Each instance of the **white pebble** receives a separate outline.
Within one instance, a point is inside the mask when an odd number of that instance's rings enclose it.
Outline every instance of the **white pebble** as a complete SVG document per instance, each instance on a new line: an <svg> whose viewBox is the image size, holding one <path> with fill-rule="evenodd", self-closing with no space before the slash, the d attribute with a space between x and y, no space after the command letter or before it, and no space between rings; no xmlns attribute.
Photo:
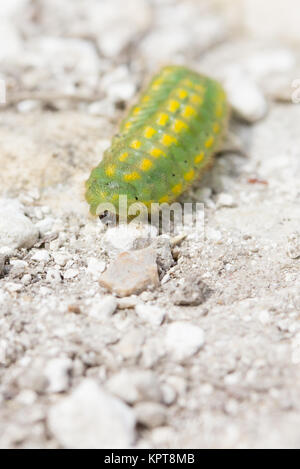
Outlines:
<svg viewBox="0 0 300 469"><path fill-rule="evenodd" d="M140 303L136 305L135 310L138 317L142 320L151 324L155 326L159 326L162 323L165 316L165 311L160 308L156 306L150 305L148 305L144 303Z"/></svg>
<svg viewBox="0 0 300 469"><path fill-rule="evenodd" d="M112 251L126 251L143 248L149 246L151 242L157 235L157 231L156 227L146 224L132 223L128 225L122 225L108 229L103 238L103 245L107 250Z"/></svg>
<svg viewBox="0 0 300 469"><path fill-rule="evenodd" d="M165 338L165 347L168 353L176 360L183 360L190 357L196 353L204 344L204 332L200 327L196 326L184 321L179 321L171 324L167 326Z"/></svg>
<svg viewBox="0 0 300 469"><path fill-rule="evenodd" d="M100 319L102 319L101 318L113 315L117 308L117 301L115 297L109 295L102 298L96 302L94 304L91 308L89 315L95 318Z"/></svg>
<svg viewBox="0 0 300 469"><path fill-rule="evenodd" d="M23 288L23 284L11 282L4 284L6 290L10 292L11 293L20 292Z"/></svg>
<svg viewBox="0 0 300 469"><path fill-rule="evenodd" d="M64 279L72 279L78 276L79 275L79 271L78 269L74 269L73 268L66 270L66 272L64 274Z"/></svg>
<svg viewBox="0 0 300 469"><path fill-rule="evenodd" d="M228 75L224 84L227 94L230 103L238 115L244 120L250 123L254 123L265 116L268 108L266 100L262 92L256 84L256 83L249 78L245 72L237 68L233 68Z"/></svg>
<svg viewBox="0 0 300 469"><path fill-rule="evenodd" d="M92 379L85 379L71 395L65 397L51 408L48 415L48 423L50 430L64 448L89 449L129 448L133 443L135 438L135 418L133 410L121 401L105 392Z"/></svg>
<svg viewBox="0 0 300 469"><path fill-rule="evenodd" d="M22 207L18 201L14 199L0 199L0 237L1 247L7 247L15 249L18 248L30 248L34 245L38 238L38 231L29 218L24 215Z"/></svg>
<svg viewBox="0 0 300 469"><path fill-rule="evenodd" d="M57 254L53 254L54 262L58 265L62 267L64 267L68 261L69 259L69 257L67 255L59 253L55 253Z"/></svg>
<svg viewBox="0 0 300 469"><path fill-rule="evenodd" d="M61 274L59 270L52 268L47 271L46 280L47 282L52 283L57 283L62 281Z"/></svg>
<svg viewBox="0 0 300 469"><path fill-rule="evenodd" d="M148 370L132 370L124 369L115 374L107 381L106 385L108 390L129 404L133 404L142 400L154 401L159 402L162 398L162 394L158 380L153 372Z"/></svg>
<svg viewBox="0 0 300 469"><path fill-rule="evenodd" d="M41 235L42 236L43 236L51 231L54 223L55 221L53 218L49 217L46 218L36 223L36 227L37 227Z"/></svg>
<svg viewBox="0 0 300 469"><path fill-rule="evenodd" d="M50 392L57 393L66 391L68 389L70 382L70 372L72 368L72 360L68 358L56 358L49 361L46 366L44 372L44 376L48 379L48 384L47 391Z"/></svg>
<svg viewBox="0 0 300 469"><path fill-rule="evenodd" d="M94 257L92 257L88 259L88 261L87 272L92 275L92 276L97 278L105 269L106 264L105 263L105 262L98 259Z"/></svg>
<svg viewBox="0 0 300 469"><path fill-rule="evenodd" d="M42 262L46 263L49 262L50 258L50 256L47 250L45 249L40 249L42 250L37 250L33 256L32 255L31 259L38 262Z"/></svg>
<svg viewBox="0 0 300 469"><path fill-rule="evenodd" d="M233 207L236 205L234 199L232 195L227 193L220 193L217 198L216 204L217 208L228 207L228 208Z"/></svg>

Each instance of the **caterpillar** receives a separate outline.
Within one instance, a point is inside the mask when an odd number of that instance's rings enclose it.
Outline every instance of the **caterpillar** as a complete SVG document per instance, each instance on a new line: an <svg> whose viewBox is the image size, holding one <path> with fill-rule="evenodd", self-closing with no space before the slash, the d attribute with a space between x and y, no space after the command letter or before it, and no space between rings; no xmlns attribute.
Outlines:
<svg viewBox="0 0 300 469"><path fill-rule="evenodd" d="M136 105L129 111L128 116L121 122L119 134L114 137L110 147L104 153L103 159L97 167L93 169L86 185L86 199L90 206L90 212L95 215L100 204L111 203L118 214L118 201L120 195L126 195L129 203L142 202L151 210L151 203L171 203L181 195L201 174L203 170L208 168L212 162L213 156L219 148L227 127L229 108L224 90L218 82L208 77L201 75L182 66L166 66L154 77Z"/></svg>

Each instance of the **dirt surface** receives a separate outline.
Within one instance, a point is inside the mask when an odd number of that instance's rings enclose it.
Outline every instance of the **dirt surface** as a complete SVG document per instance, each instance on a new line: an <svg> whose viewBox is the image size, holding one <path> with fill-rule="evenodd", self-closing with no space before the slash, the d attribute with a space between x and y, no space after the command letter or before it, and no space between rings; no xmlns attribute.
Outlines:
<svg viewBox="0 0 300 469"><path fill-rule="evenodd" d="M268 27L263 27L261 1L227 1L65 0L17 0L4 2L0 25L0 79L6 82L6 101L0 108L0 448L123 448L300 448L300 207L299 169L300 155L300 99L295 80L300 79L299 32L300 10L299 1L268 0ZM84 196L84 183L92 167L99 162L122 116L154 72L167 63L181 63L222 81L234 110L230 131L233 137L212 168L181 200L204 202L204 234L200 236L191 224L164 237L150 227L107 228L89 215ZM124 280L124 256L119 271L123 289L128 284L133 295L120 298L99 285L99 279L112 262L114 285L118 283L118 260L121 252L143 249L157 257L160 284L134 294L134 279ZM131 253L125 257L139 262L135 275L143 271L143 256Z"/></svg>

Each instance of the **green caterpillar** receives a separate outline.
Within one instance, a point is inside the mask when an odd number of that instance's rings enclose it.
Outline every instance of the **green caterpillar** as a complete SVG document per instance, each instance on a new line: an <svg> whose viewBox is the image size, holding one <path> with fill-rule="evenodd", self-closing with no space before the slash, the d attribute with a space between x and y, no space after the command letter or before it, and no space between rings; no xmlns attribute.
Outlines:
<svg viewBox="0 0 300 469"><path fill-rule="evenodd" d="M105 151L103 159L98 166L94 168L86 184L86 199L90 205L91 214L98 214L97 209L102 203L112 203L118 214L118 201L120 195L126 195L129 203L142 202L150 209L152 203L171 203L199 177L203 169L207 168L212 161L213 154L218 150L227 126L229 108L224 90L218 82L180 66L166 66L153 79L136 106L131 109L127 117L121 124L119 134L113 138L110 148Z"/></svg>

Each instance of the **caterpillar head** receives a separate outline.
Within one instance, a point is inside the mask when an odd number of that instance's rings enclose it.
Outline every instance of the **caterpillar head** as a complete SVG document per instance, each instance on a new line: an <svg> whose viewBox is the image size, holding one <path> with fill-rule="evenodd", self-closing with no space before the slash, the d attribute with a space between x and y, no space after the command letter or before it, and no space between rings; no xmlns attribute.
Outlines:
<svg viewBox="0 0 300 469"><path fill-rule="evenodd" d="M90 177L86 183L86 190L85 197L90 206L90 210L91 214L100 216L101 217L106 216L110 213L119 214L120 203L124 203L124 200L121 196L125 197L128 206L137 201L136 190L130 183L123 182L113 179L108 179L107 175L104 172L102 167L97 167L92 172Z"/></svg>

